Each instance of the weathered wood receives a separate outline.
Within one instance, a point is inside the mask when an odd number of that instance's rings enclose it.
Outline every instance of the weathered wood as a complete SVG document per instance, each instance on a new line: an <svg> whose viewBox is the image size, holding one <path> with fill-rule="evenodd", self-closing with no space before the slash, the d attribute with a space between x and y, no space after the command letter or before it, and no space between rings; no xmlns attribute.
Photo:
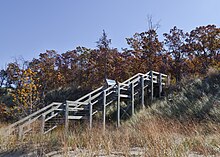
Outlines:
<svg viewBox="0 0 220 157"><path fill-rule="evenodd" d="M43 114L44 111L45 113L45 111L53 106L59 104L60 105L63 103L54 103L56 102L52 103L49 105L39 110L24 118L14 123L9 126L8 127L8 128L12 128L17 126L25 122L25 121L29 121L29 119L33 118L33 117L38 115L39 114Z"/></svg>
<svg viewBox="0 0 220 157"><path fill-rule="evenodd" d="M83 116L68 116L68 118L66 119L71 120L76 120L83 119L85 117ZM68 125L67 128L68 130Z"/></svg>
<svg viewBox="0 0 220 157"><path fill-rule="evenodd" d="M56 127L57 129L57 125L54 126L48 130L47 130L43 133L46 134L51 131L55 129ZM66 135L67 135L67 134L66 133Z"/></svg>
<svg viewBox="0 0 220 157"><path fill-rule="evenodd" d="M21 139L23 138L23 132L24 134L23 129L23 125L22 125L18 127L18 138Z"/></svg>
<svg viewBox="0 0 220 157"><path fill-rule="evenodd" d="M115 101L115 99L112 100L107 103L106 102L106 107Z"/></svg>
<svg viewBox="0 0 220 157"><path fill-rule="evenodd" d="M162 91L162 74L160 72L159 77L159 99L161 97Z"/></svg>
<svg viewBox="0 0 220 157"><path fill-rule="evenodd" d="M41 117L41 134L44 134L45 122L45 117L44 113Z"/></svg>
<svg viewBox="0 0 220 157"><path fill-rule="evenodd" d="M83 111L87 110L88 111L90 109L86 109L82 107L82 108L77 107L71 108L69 105L69 112L73 111L77 112L75 111ZM89 103L86 104L89 105Z"/></svg>
<svg viewBox="0 0 220 157"><path fill-rule="evenodd" d="M145 77L141 76L141 104L143 109L145 107L144 100L145 96L144 98L144 86L145 88L144 82L144 78Z"/></svg>
<svg viewBox="0 0 220 157"><path fill-rule="evenodd" d="M79 102L87 98L88 100L88 96L89 98L91 94L92 95L97 92L102 92L103 87L99 87L99 88L91 92L80 98L75 101L78 102Z"/></svg>
<svg viewBox="0 0 220 157"><path fill-rule="evenodd" d="M118 82L117 95L117 126L120 127L120 85Z"/></svg>
<svg viewBox="0 0 220 157"><path fill-rule="evenodd" d="M134 109L135 111L134 106L134 84L132 81L131 86L131 112L132 116L133 116L135 112Z"/></svg>
<svg viewBox="0 0 220 157"><path fill-rule="evenodd" d="M45 123L46 122L55 117L59 114L57 113L56 113L51 116L45 119ZM43 116L43 115L42 114L42 116Z"/></svg>
<svg viewBox="0 0 220 157"><path fill-rule="evenodd" d="M89 125L90 129L92 129L92 125L93 111L93 106L91 102L91 95L90 97L89 100L90 98L89 105Z"/></svg>
<svg viewBox="0 0 220 157"><path fill-rule="evenodd" d="M106 122L106 92L104 89L103 94L103 130L105 130Z"/></svg>
<svg viewBox="0 0 220 157"><path fill-rule="evenodd" d="M153 79L153 72L152 70L150 74L151 78L151 102L153 100L154 94L154 90L153 87L154 89L153 84L154 84Z"/></svg>
<svg viewBox="0 0 220 157"><path fill-rule="evenodd" d="M19 136L23 136L25 130L28 131L32 127L32 123L41 117L41 132L45 134L49 130L45 131L45 122L50 119L58 115L60 112L65 111L65 131L67 135L69 124L69 119L79 119L86 118L88 121L88 112L89 114L89 125L91 129L92 127L93 115L98 112L94 106L102 100L103 100L103 127L105 130L106 122L106 107L116 101L117 103L117 126L120 126L121 113L120 112L121 108L120 107L122 98L128 98L128 100L131 100L129 105L131 105L132 115L135 114L135 100L136 96L141 97L141 104L144 108L145 98L145 89L146 87L150 88L151 92L151 100L155 99L154 98L154 83L159 85L159 96L161 96L163 85L168 84L169 79L167 79L167 75L152 71L145 74L139 73L130 78L122 83L118 83L116 87L115 85L116 81L112 80L107 80L109 87L103 91L104 87L101 87L91 92L75 101L66 102L65 108L61 108L62 103L53 103L17 122L8 127L12 131L16 129L17 134L17 127L19 127ZM68 115L71 113L71 111L83 111L81 115L78 112L77 116ZM87 117L83 114L86 112ZM131 86L131 90L129 90L129 86ZM55 125L51 130L56 127ZM115 95L116 92L117 98ZM139 90L135 89L139 88Z"/></svg>
<svg viewBox="0 0 220 157"><path fill-rule="evenodd" d="M92 129L92 125L93 115L93 106L90 102L89 104L89 109L90 107L89 112L89 128Z"/></svg>
<svg viewBox="0 0 220 157"><path fill-rule="evenodd" d="M65 134L68 135L68 131L69 121L68 117L69 119L69 104L70 103L66 102L65 111Z"/></svg>
<svg viewBox="0 0 220 157"><path fill-rule="evenodd" d="M129 95L125 94L120 94L120 97L123 98L131 98Z"/></svg>

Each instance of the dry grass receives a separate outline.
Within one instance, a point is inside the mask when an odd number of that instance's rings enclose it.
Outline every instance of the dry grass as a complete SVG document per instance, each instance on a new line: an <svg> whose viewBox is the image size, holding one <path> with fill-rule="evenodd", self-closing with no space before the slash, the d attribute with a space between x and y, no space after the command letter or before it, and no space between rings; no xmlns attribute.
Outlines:
<svg viewBox="0 0 220 157"><path fill-rule="evenodd" d="M52 151L60 150L63 155L67 154L70 150L72 151L81 150L81 155L86 152L85 156L92 155L103 154L107 155L114 154L117 156L121 155L126 156L131 156L132 149L136 148L144 156L187 156L192 152L206 156L211 155L220 155L220 125L211 123L197 123L191 122L181 123L178 121L153 116L146 114L147 110L144 110L127 122L123 124L123 127L116 129L112 127L108 127L104 133L100 125L96 125L92 130L88 129L88 128L82 131L70 131L66 140L62 128L48 135L43 136L39 135L29 135L21 141L18 141L16 137L12 137L9 139L0 141L1 146L0 148L2 152L8 152L21 150L25 152L36 151L38 155L44 155Z"/></svg>
<svg viewBox="0 0 220 157"><path fill-rule="evenodd" d="M67 136L64 135L63 128L60 128L50 134L44 136L37 134L31 135L27 135L24 139L19 141L16 137L11 137L8 139L4 139L0 137L0 152L7 153L10 157L10 152L15 151L33 152L35 151L38 156L43 156L48 153L54 151L61 151L60 153L64 156L68 156L71 151L71 156L91 156L104 155L127 156L135 156L164 157L169 157L188 156L191 154L197 154L205 156L213 155L214 156L220 156L220 94L219 73L214 72L210 72L211 77L204 80L197 80L189 84L180 90L180 92L172 95L172 101L163 101L157 102L147 109L141 111L134 116L129 120L123 123L120 128L115 128L112 126L108 126L104 132L101 124L95 124L91 130L87 127L76 125L69 132Z"/></svg>

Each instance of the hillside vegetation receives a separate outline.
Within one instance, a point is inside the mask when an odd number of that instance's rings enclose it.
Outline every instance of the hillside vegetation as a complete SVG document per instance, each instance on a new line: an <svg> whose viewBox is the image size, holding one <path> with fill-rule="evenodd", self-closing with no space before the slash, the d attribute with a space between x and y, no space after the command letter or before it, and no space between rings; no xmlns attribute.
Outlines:
<svg viewBox="0 0 220 157"><path fill-rule="evenodd" d="M74 49L61 54L53 50L48 50L44 53L40 53L38 58L34 58L29 61L20 60L18 59L8 64L4 69L0 69L0 121L7 121L9 122L18 120L30 114L54 101L74 100L82 94L95 89L98 87L103 86L105 78L113 79L121 82L140 72L145 73L151 70L157 71L171 76L171 84L179 84L183 78L191 76L205 76L210 67L220 68L220 28L214 25L198 26L189 32L185 32L175 26L167 33L161 34L164 38L160 40L156 28L150 28L145 31L136 33L131 37L126 39L128 47L121 50L111 47L111 38L109 40L105 31L97 42L96 48L87 48L80 45Z"/></svg>
<svg viewBox="0 0 220 157"><path fill-rule="evenodd" d="M184 79L179 86L171 87L170 92L164 100L159 100L137 113L130 119L124 122L120 128L115 128L109 125L104 133L101 124L97 124L90 130L87 126L81 125L75 125L66 137L62 128L44 136L38 135L29 135L19 142L16 137L11 137L8 139L0 139L0 148L1 152L9 154L9 156L17 153L24 154L30 153L41 156L48 154L57 154L69 156L109 156L147 156L151 157L164 156L174 157L181 156L194 156L198 155L205 156L220 156L220 71L213 71L203 78Z"/></svg>

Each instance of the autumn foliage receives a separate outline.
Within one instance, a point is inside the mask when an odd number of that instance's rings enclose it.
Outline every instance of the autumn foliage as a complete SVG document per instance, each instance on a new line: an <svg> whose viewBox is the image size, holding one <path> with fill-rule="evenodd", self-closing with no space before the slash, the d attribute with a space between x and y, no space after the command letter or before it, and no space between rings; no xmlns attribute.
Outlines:
<svg viewBox="0 0 220 157"><path fill-rule="evenodd" d="M45 105L44 99L48 92L57 89L71 86L78 89L87 90L91 90L102 85L105 78L114 79L118 81L122 81L139 72L145 73L150 70L159 71L171 75L172 82L177 83L185 76L198 75L204 75L210 67L214 67L219 70L220 68L220 29L213 25L199 26L190 32L185 32L175 26L167 33L163 33L164 40L160 42L156 29L151 29L140 33L136 33L131 37L126 39L129 47L120 51L116 48L110 48L111 41L103 30L103 34L97 43L97 48L93 49L79 46L73 50L60 54L53 50L49 50L40 54L38 59L34 58L31 62L22 62L22 64L15 62L8 64L7 68L1 70L0 77L1 88L0 109L1 115L6 115L15 114L19 117L29 114L38 108Z"/></svg>

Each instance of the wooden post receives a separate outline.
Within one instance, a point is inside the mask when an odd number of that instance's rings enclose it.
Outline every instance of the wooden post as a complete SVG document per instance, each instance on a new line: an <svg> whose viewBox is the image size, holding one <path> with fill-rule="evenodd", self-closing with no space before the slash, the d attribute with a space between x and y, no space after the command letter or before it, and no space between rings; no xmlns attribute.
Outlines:
<svg viewBox="0 0 220 157"><path fill-rule="evenodd" d="M120 83L118 83L118 87L117 92L118 96L117 94L117 126L120 127Z"/></svg>
<svg viewBox="0 0 220 157"><path fill-rule="evenodd" d="M133 117L134 113L134 83L132 81L131 86L131 100L132 112L131 112Z"/></svg>
<svg viewBox="0 0 220 157"><path fill-rule="evenodd" d="M169 86L170 85L171 77L169 74L167 77L167 82L166 86Z"/></svg>
<svg viewBox="0 0 220 157"><path fill-rule="evenodd" d="M89 128L92 129L92 125L93 111L93 106L91 100L91 94L89 97Z"/></svg>
<svg viewBox="0 0 220 157"><path fill-rule="evenodd" d="M18 137L20 141L23 137L23 126L21 124L18 128Z"/></svg>
<svg viewBox="0 0 220 157"><path fill-rule="evenodd" d="M89 103L89 128L92 129L92 125L93 111L93 107L91 103Z"/></svg>
<svg viewBox="0 0 220 157"><path fill-rule="evenodd" d="M66 102L65 111L65 134L67 137L68 133L69 121L69 119L68 121L69 111L69 104L70 103Z"/></svg>
<svg viewBox="0 0 220 157"><path fill-rule="evenodd" d="M144 76L141 76L141 103L143 109L145 107L144 100Z"/></svg>
<svg viewBox="0 0 220 157"><path fill-rule="evenodd" d="M104 89L103 94L103 129L105 132L106 118L106 92Z"/></svg>
<svg viewBox="0 0 220 157"><path fill-rule="evenodd" d="M44 113L41 117L41 134L44 134L45 122L45 117Z"/></svg>
<svg viewBox="0 0 220 157"><path fill-rule="evenodd" d="M154 94L154 90L153 87L154 89L153 84L153 71L151 71L150 75L151 73L151 102L153 99Z"/></svg>
<svg viewBox="0 0 220 157"><path fill-rule="evenodd" d="M162 90L162 76L160 72L159 77L159 98L161 98Z"/></svg>

